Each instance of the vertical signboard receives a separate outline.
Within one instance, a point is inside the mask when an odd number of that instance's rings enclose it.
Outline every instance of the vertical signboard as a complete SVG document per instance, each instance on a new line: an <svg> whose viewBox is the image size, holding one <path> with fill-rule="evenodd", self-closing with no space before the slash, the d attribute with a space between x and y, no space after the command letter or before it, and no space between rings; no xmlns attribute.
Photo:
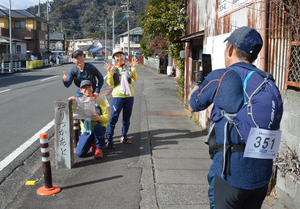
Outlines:
<svg viewBox="0 0 300 209"><path fill-rule="evenodd" d="M56 165L57 169L64 169L66 168L71 169L73 162L72 141L73 129L72 124L73 126L73 119L71 106L71 102L69 101L56 101L55 104L55 121L54 125L55 131L55 146L56 156L55 154L56 161Z"/></svg>
<svg viewBox="0 0 300 209"><path fill-rule="evenodd" d="M218 3L218 18L220 18L231 13L248 5L254 2L253 1L253 0L219 0Z"/></svg>

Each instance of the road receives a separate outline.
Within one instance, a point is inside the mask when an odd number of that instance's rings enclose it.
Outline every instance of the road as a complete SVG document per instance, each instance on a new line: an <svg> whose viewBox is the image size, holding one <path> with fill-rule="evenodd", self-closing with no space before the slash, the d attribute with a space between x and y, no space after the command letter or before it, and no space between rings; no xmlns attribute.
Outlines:
<svg viewBox="0 0 300 209"><path fill-rule="evenodd" d="M136 165L139 159L140 152L141 102L140 98L143 93L143 82L144 72L141 71L139 81L134 84L135 99L134 104L134 111L131 118L131 125L128 136L134 142L130 145L120 144L121 124L121 118L117 124L115 130L115 144L117 148L113 150L104 149L104 158L99 160L95 160L91 151L86 158L79 158L75 155L75 166L71 169L56 169L54 165L52 169L53 184L61 186L63 192L67 192L60 196L52 196L59 197L59 200L54 200L37 195L35 190L30 189L25 192L23 186L27 180L35 180L39 183L43 178L43 169L41 159L41 154L39 148L39 142L35 142L33 148L28 149L20 156L8 167L12 170L3 181L0 188L0 208L26 208L30 209L35 208L92 208L110 208L117 208L121 205L128 209L139 208L141 184L140 185L141 171L141 167ZM32 114L31 118L36 121L30 125L24 119L22 129L28 128L27 138L32 136L52 120L54 115L54 101L67 98L75 91L75 87L68 89L62 86L61 79L64 71L69 70L72 65L67 65L40 71L9 78L10 80L18 78L23 84L23 88L29 88L32 86L40 86L39 89L27 90L27 99L25 95L20 99L15 95L13 102L26 100L28 103L36 97L30 95L34 93L43 95L48 94L48 99L44 96L38 104L42 106L37 114ZM48 132L49 138L49 149L51 162L55 162L55 149L53 135L54 131L52 127ZM13 89L6 92L8 94L13 92L17 84L13 85L9 85L9 80L5 80L6 84L2 84L0 91L7 89ZM100 71L105 76L106 74L103 67L103 62L92 62ZM17 130L22 137L18 138L19 143L24 143L26 140L21 130ZM29 105L23 105L27 108L22 112L32 111L40 108L28 107ZM18 147L13 144L5 148L12 150ZM20 79L24 76L30 76L35 79L28 79ZM8 111L13 111L4 104L0 106L6 107ZM39 115L45 115L45 119L41 120ZM111 104L111 94L107 98ZM45 78L49 78L44 82L40 81ZM15 132L12 127L9 132ZM84 189L83 194L79 191ZM106 81L103 88L107 86ZM62 186L63 181L66 186ZM8 136L5 140L9 140ZM88 202L84 201L85 198Z"/></svg>
<svg viewBox="0 0 300 209"><path fill-rule="evenodd" d="M68 64L37 70L33 70L29 72L19 73L13 74L9 76L4 76L0 77L0 116L1 120L0 125L1 140L0 153L0 182L20 164L25 159L35 150L39 148L39 143L34 143L37 139L35 135L41 130L46 131L54 120L54 102L58 100L64 100L70 96L75 95L76 87L73 83L69 88L65 88L62 83L62 79L63 71L68 72L74 64ZM100 71L105 77L106 73L103 62L92 62ZM107 85L105 81L103 87Z"/></svg>

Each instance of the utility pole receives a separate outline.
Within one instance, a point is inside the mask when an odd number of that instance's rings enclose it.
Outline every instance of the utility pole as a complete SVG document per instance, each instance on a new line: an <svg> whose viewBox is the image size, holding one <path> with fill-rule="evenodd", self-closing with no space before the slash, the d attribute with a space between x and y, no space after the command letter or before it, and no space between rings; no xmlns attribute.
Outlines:
<svg viewBox="0 0 300 209"><path fill-rule="evenodd" d="M10 63L9 72L12 72L13 63L12 52L12 31L11 16L11 0L9 2L9 22L10 28L9 26L10 41Z"/></svg>
<svg viewBox="0 0 300 209"><path fill-rule="evenodd" d="M113 16L112 17L113 21L112 30L112 48L114 49L115 48L115 44L114 31L115 26L114 19L114 10L113 12Z"/></svg>
<svg viewBox="0 0 300 209"><path fill-rule="evenodd" d="M105 60L107 57L107 21L105 18Z"/></svg>
<svg viewBox="0 0 300 209"><path fill-rule="evenodd" d="M50 42L49 27L49 0L47 0L47 40L48 50L48 54L50 51Z"/></svg>
<svg viewBox="0 0 300 209"><path fill-rule="evenodd" d="M132 12L134 12L129 10L132 6L129 1L130 0L126 0L128 1L125 3L121 2L123 5L120 7L126 7L127 9L126 11L122 11L127 15L125 16L129 19L127 19L128 35L128 58L129 60L130 50L130 32L129 17L130 17L129 13Z"/></svg>
<svg viewBox="0 0 300 209"><path fill-rule="evenodd" d="M39 0L38 9L38 15L40 18L40 0Z"/></svg>

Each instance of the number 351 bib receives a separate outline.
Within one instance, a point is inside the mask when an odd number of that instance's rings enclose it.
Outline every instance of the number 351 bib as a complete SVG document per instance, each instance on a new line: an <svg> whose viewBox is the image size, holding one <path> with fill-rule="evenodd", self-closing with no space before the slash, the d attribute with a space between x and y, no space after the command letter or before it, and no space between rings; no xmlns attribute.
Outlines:
<svg viewBox="0 0 300 209"><path fill-rule="evenodd" d="M265 159L274 159L278 156L277 155L279 148L281 137L282 131L280 130L268 130L256 128L251 128L246 145L244 153L244 157L254 158Z"/></svg>

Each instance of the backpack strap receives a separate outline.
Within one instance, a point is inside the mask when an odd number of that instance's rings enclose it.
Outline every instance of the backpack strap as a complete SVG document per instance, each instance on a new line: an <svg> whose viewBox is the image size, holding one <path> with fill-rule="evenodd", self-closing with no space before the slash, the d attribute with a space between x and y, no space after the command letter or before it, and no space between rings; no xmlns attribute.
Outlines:
<svg viewBox="0 0 300 209"><path fill-rule="evenodd" d="M80 87L81 80L78 78L78 70L76 64L74 68L73 66L74 79L72 80L74 80L74 84L78 87Z"/></svg>

